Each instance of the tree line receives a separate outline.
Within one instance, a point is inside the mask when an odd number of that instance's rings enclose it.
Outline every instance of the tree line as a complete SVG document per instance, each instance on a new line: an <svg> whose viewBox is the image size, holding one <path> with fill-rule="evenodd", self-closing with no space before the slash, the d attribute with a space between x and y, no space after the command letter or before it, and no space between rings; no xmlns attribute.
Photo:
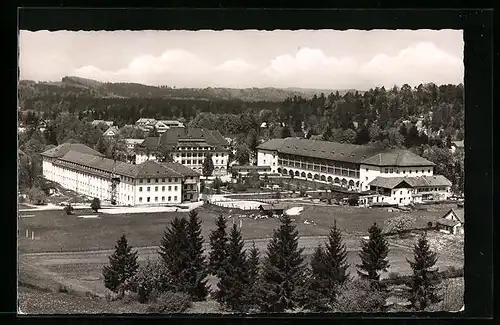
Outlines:
<svg viewBox="0 0 500 325"><path fill-rule="evenodd" d="M140 267L137 261L137 252L132 252L124 234L119 240L114 254L110 256L110 264L103 268L105 286L122 298L126 293L134 294L139 302L151 304L151 311L162 312L180 312L189 307L191 301L203 301L210 297L218 302L224 310L236 312L289 312L298 310L316 312L350 312L357 311L370 312L385 311L389 290L384 281L380 279L380 274L389 268L388 254L389 245L378 225L374 223L369 229L369 238L361 241L360 263L356 265L358 277L350 276L347 258L348 252L340 230L334 223L324 244L316 247L310 261L306 262L302 248L298 247L299 234L291 218L285 214L280 219L279 225L267 245L267 252L262 256L254 241L250 249L244 249L244 244L239 227L235 224L228 228L226 217L220 215L215 221L215 228L209 234L210 251L206 255L203 246L204 240L201 234L201 223L194 209L187 218L175 217L166 228L158 251L159 257L157 261L149 261ZM420 237L414 247L414 259L407 261L414 272L406 290L411 310L427 310L440 301L437 285L440 280L436 275L437 254L431 250L425 235ZM210 289L206 278L211 275L218 279L214 290ZM182 301L189 301L184 304L174 303L171 298L174 294Z"/></svg>

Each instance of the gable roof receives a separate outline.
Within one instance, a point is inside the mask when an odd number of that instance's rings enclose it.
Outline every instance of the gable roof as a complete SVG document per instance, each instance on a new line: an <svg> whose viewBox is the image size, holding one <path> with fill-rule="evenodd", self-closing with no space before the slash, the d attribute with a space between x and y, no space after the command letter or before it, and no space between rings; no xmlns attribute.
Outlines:
<svg viewBox="0 0 500 325"><path fill-rule="evenodd" d="M175 127L167 129L159 138L146 138L144 142L139 145L140 149L156 150L160 147L170 149L176 146L181 142L185 141L194 140L190 146L195 147L199 145L195 140L200 140L201 142L214 147L219 150L229 145L225 138L221 134L218 130L210 130L199 128L187 128Z"/></svg>
<svg viewBox="0 0 500 325"><path fill-rule="evenodd" d="M443 219L448 215L451 213L453 213L461 223L463 223L465 222L464 215L464 209L450 209L447 213L443 215L442 219Z"/></svg>
<svg viewBox="0 0 500 325"><path fill-rule="evenodd" d="M103 135L107 135L111 132L113 132L115 135L119 133L119 129L115 126L112 126L108 128L103 134Z"/></svg>
<svg viewBox="0 0 500 325"><path fill-rule="evenodd" d="M263 150L277 151L281 153L324 159L362 164L381 166L431 166L435 164L407 150L394 149L390 150L386 149L381 149L374 147L357 145L310 139L289 138L283 139L272 139L258 146L257 148Z"/></svg>
<svg viewBox="0 0 500 325"><path fill-rule="evenodd" d="M403 182L405 182L411 187L418 187L441 186L450 186L453 184L447 178L442 175L435 175L431 176L427 176L405 177L384 177L378 176L367 185L373 186L392 189L394 188Z"/></svg>
<svg viewBox="0 0 500 325"><path fill-rule="evenodd" d="M70 151L73 151L78 153L91 155L98 156L103 156L102 154L95 150L85 145L80 143L76 143L69 140L68 141L54 148L48 150L40 154L43 156L55 158L63 157L65 155Z"/></svg>
<svg viewBox="0 0 500 325"><path fill-rule="evenodd" d="M274 210L284 210L284 206L280 204L263 204L259 206L259 208L265 211Z"/></svg>
<svg viewBox="0 0 500 325"><path fill-rule="evenodd" d="M199 177L201 174L197 172L190 168L178 163L174 162L161 162L163 163L159 163L164 167L173 171L174 172L181 174L185 176L190 176Z"/></svg>

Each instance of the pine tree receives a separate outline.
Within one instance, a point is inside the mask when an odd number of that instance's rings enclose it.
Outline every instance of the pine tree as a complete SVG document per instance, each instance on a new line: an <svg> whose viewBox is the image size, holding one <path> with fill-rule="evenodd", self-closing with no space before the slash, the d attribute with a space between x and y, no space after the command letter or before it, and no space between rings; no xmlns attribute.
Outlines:
<svg viewBox="0 0 500 325"><path fill-rule="evenodd" d="M105 155L108 151L108 145L105 139L101 136L97 142L95 148L96 151L100 152L100 153Z"/></svg>
<svg viewBox="0 0 500 325"><path fill-rule="evenodd" d="M126 285L126 281L136 274L138 268L137 257L137 252L132 252L131 248L128 244L125 234L123 234L119 239L115 247L115 252L109 257L110 265L103 268L104 286L114 292L119 292L123 293L124 289L124 285Z"/></svg>
<svg viewBox="0 0 500 325"><path fill-rule="evenodd" d="M258 305L258 286L260 275L260 252L253 241L251 248L248 253L248 256L246 262L247 267L248 283L246 290L246 304L249 309L256 308Z"/></svg>
<svg viewBox="0 0 500 325"><path fill-rule="evenodd" d="M435 265L438 259L436 252L431 251L427 238L426 239L425 233L414 246L414 261L407 260L413 271L409 299L413 308L422 311L431 305L440 301L440 297L438 295L435 280L438 269L432 269Z"/></svg>
<svg viewBox="0 0 500 325"><path fill-rule="evenodd" d="M210 274L217 276L221 270L223 264L227 256L227 251L228 239L226 231L226 221L223 215L219 215L215 222L217 228L211 231L209 237L210 244L211 250L209 254L209 266Z"/></svg>
<svg viewBox="0 0 500 325"><path fill-rule="evenodd" d="M207 153L207 154L204 161L202 166L202 170L203 176L207 177L212 175L214 168L214 166L211 154L209 153Z"/></svg>
<svg viewBox="0 0 500 325"><path fill-rule="evenodd" d="M278 229L274 229L273 236L268 245L266 256L264 260L262 274L261 299L261 309L266 312L282 312L296 308L300 303L300 298L297 292L300 292L300 281L304 274L303 258L302 253L304 248L298 248L298 232L295 225L293 225L291 219L287 214L280 218L281 223Z"/></svg>
<svg viewBox="0 0 500 325"><path fill-rule="evenodd" d="M357 265L358 269L358 273L361 278L368 279L374 288L380 288L379 278L380 279L379 271L386 271L389 266L387 259L389 248L388 241L381 235L382 230L375 222L369 229L369 237L368 241L362 240L361 243L361 251L359 255L361 259L361 264Z"/></svg>
<svg viewBox="0 0 500 325"><path fill-rule="evenodd" d="M175 217L171 222L169 227L167 226L158 252L162 259L167 270L169 283L164 283L162 287L171 289L172 291L188 293L188 289L185 282L188 277L190 264L190 245L187 230L187 222L185 218Z"/></svg>
<svg viewBox="0 0 500 325"><path fill-rule="evenodd" d="M188 285L188 291L195 302L196 301L204 301L208 293L207 281L206 278L207 274L205 257L203 255L203 238L201 232L201 222L195 209L189 212L189 220L187 226L187 233L190 246L190 263L187 281Z"/></svg>
<svg viewBox="0 0 500 325"><path fill-rule="evenodd" d="M246 294L249 283L246 265L245 252L243 249L243 241L237 225L233 223L229 236L229 240L227 253L227 257L219 274L219 281L217 285L218 290L215 295L216 300L223 306L235 311L245 311L247 306L246 301Z"/></svg>
<svg viewBox="0 0 500 325"><path fill-rule="evenodd" d="M328 286L326 269L325 264L325 249L319 244L315 249L305 276L303 278L301 285L303 291L301 295L303 298L301 302L301 306L308 310L315 312L328 311L327 285Z"/></svg>

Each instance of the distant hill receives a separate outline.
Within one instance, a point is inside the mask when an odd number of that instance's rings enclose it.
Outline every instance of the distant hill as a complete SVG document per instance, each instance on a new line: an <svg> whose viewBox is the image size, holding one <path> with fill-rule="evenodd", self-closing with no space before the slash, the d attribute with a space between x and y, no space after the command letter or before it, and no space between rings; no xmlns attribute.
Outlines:
<svg viewBox="0 0 500 325"><path fill-rule="evenodd" d="M188 99L200 99L213 100L217 99L234 100L239 100L253 102L261 101L280 102L289 97L300 96L307 99L322 93L326 95L337 90L289 88L285 89L268 87L266 88L247 88L243 89L227 88L177 88L166 86L154 86L135 83L118 83L102 82L90 79L73 76L68 76L63 78L60 82L35 82L27 80L20 81L20 91L26 94L36 93L38 88L42 93L48 90L61 92L66 94L72 92L97 98L107 98L111 97L130 98L155 98ZM341 95L353 90L338 90Z"/></svg>

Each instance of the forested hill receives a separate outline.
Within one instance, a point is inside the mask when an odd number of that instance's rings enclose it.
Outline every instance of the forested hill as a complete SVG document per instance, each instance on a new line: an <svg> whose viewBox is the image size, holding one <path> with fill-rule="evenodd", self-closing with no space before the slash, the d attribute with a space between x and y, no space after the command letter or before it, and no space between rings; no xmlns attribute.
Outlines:
<svg viewBox="0 0 500 325"><path fill-rule="evenodd" d="M222 100L240 100L248 102L256 102L260 101L275 102L280 102L290 97L299 96L303 98L312 98L314 94L319 95L322 93L326 94L337 91L337 90L288 88L289 89L271 88L247 88L243 89L225 88L177 88L166 86L153 86L136 83L105 83L90 79L70 76L62 78L61 82L37 82L25 80L20 81L20 91L22 99L29 99L33 97L39 97L44 94L57 92L66 97L120 98L154 98L187 99ZM354 90L338 90L341 95Z"/></svg>

